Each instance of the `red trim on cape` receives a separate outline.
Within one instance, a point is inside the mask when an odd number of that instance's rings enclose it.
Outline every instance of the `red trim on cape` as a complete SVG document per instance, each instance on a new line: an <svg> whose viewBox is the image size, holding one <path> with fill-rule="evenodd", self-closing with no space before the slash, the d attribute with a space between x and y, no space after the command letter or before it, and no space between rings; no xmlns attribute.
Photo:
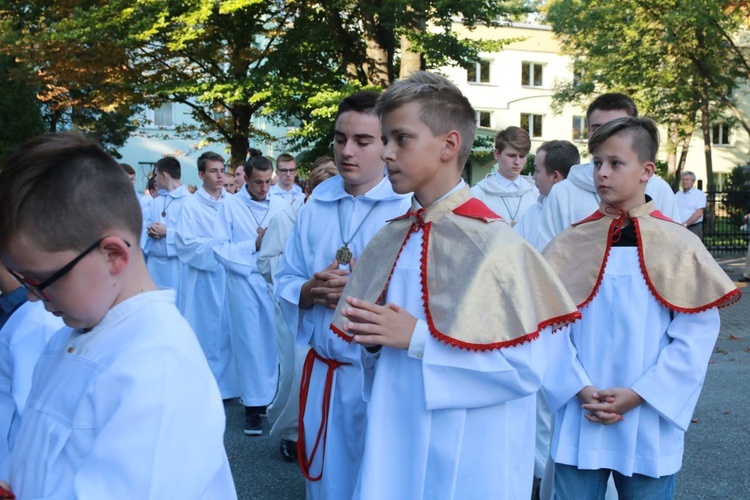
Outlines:
<svg viewBox="0 0 750 500"><path fill-rule="evenodd" d="M486 223L495 221L504 220L501 216L492 211L489 207L480 200L476 198L471 198L452 210L454 213L458 215L481 220Z"/></svg>
<svg viewBox="0 0 750 500"><path fill-rule="evenodd" d="M670 303L661 296L657 291L648 274L645 262L645 258L643 250L642 239L638 217L631 220L634 225L637 237L637 248L640 267L648 288L657 301L669 309L677 312L686 313L699 313L716 307L720 309L731 305L741 299L741 294L740 290L736 288L718 299L708 304L695 308L683 308ZM673 220L662 215L661 219L674 223Z"/></svg>
<svg viewBox="0 0 750 500"><path fill-rule="evenodd" d="M668 217L658 210L654 210L647 215L649 215L657 219L658 219L670 222L677 224L679 224L679 223Z"/></svg>
<svg viewBox="0 0 750 500"><path fill-rule="evenodd" d="M578 311L554 318L546 320L537 325L537 330L514 339L488 344L477 344L465 342L446 335L440 332L435 325L429 307L429 293L427 283L427 259L430 229L432 223L427 223L424 228L424 235L422 249L422 255L420 260L422 295L423 305L428 326L431 335L438 340L448 345L462 349L474 351L486 351L519 345L537 339L541 330L548 326L559 325L558 328L581 318L580 312Z"/></svg>
<svg viewBox="0 0 750 500"><path fill-rule="evenodd" d="M605 214L598 210L593 213L587 217L579 221L572 224L570 225L573 226L578 226L578 225L590 222L599 220L606 216L605 215Z"/></svg>
<svg viewBox="0 0 750 500"><path fill-rule="evenodd" d="M417 231L418 227L416 223L412 223L410 228L406 235L392 266L391 270L382 290L376 302L379 304L384 297L393 274L395 266L399 259L405 245L408 240L411 233ZM352 343L352 336L345 333L332 324L328 327L339 337L347 343ZM406 216L411 215L411 213L407 213Z"/></svg>
<svg viewBox="0 0 750 500"><path fill-rule="evenodd" d="M608 230L607 241L604 254L597 279L591 292L587 298L576 306L580 309L592 301L598 290L603 279L603 275L612 245L612 238L617 219L613 219ZM596 212L602 215L594 218L595 214L583 220L575 225L589 221L598 220L605 216L600 212Z"/></svg>

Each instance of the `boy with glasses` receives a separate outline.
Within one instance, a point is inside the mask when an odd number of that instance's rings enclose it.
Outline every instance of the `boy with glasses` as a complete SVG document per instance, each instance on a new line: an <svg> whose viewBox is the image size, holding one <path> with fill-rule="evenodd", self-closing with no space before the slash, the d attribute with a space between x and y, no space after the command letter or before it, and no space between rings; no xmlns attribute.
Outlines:
<svg viewBox="0 0 750 500"><path fill-rule="evenodd" d="M18 498L66 498L171 497L235 498L236 494L223 444L224 414L218 390L195 336L174 305L174 291L157 289L146 268L139 246L142 222L135 193L117 162L95 143L77 132L43 135L24 144L0 173L0 260L29 291L29 300L43 300L45 308L68 325L53 336L36 366L24 418L11 455L8 482Z"/></svg>
<svg viewBox="0 0 750 500"><path fill-rule="evenodd" d="M304 197L301 187L296 184L295 181L297 170L296 160L289 154L285 153L278 156L276 163L276 170L277 182L270 189L270 194L276 196L280 196L289 204L294 204L297 200L301 201Z"/></svg>

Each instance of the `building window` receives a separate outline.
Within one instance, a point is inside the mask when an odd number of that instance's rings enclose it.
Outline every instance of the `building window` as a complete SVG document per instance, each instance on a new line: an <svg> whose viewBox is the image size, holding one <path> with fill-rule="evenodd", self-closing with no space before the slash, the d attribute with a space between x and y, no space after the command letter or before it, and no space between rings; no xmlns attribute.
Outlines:
<svg viewBox="0 0 750 500"><path fill-rule="evenodd" d="M161 127L170 127L174 126L173 113L173 103L164 103L162 106L154 110L154 125Z"/></svg>
<svg viewBox="0 0 750 500"><path fill-rule="evenodd" d="M520 127L526 130L532 138L542 138L542 123L543 115L521 113Z"/></svg>
<svg viewBox="0 0 750 500"><path fill-rule="evenodd" d="M586 117L582 116L573 116L572 121L572 141L585 141L588 139L587 134L587 124Z"/></svg>
<svg viewBox="0 0 750 500"><path fill-rule="evenodd" d="M712 126L712 144L717 145L730 145L730 138L731 128L728 124L724 123L719 123Z"/></svg>
<svg viewBox="0 0 750 500"><path fill-rule="evenodd" d="M478 126L482 128L491 128L491 117L492 115L490 111L476 111L476 122Z"/></svg>
<svg viewBox="0 0 750 500"><path fill-rule="evenodd" d="M524 62L522 64L522 86L529 87L541 87L543 84L543 65L538 63Z"/></svg>
<svg viewBox="0 0 750 500"><path fill-rule="evenodd" d="M490 83L490 60L481 60L471 64L467 68L467 81L471 83Z"/></svg>

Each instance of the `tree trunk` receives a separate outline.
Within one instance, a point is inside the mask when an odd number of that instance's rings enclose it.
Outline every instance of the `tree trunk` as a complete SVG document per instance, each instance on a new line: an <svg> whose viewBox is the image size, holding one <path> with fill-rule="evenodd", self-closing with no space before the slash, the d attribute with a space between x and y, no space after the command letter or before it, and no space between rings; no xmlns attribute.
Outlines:
<svg viewBox="0 0 750 500"><path fill-rule="evenodd" d="M691 140L693 134L687 134L683 140L682 149L680 155L679 161L675 173L675 178L674 183L672 187L675 192L680 189L681 174L683 171L685 166Z"/></svg>
<svg viewBox="0 0 750 500"><path fill-rule="evenodd" d="M409 75L415 71L422 70L424 65L422 55L411 51L412 43L406 36L401 36L401 56L400 79L408 78Z"/></svg>

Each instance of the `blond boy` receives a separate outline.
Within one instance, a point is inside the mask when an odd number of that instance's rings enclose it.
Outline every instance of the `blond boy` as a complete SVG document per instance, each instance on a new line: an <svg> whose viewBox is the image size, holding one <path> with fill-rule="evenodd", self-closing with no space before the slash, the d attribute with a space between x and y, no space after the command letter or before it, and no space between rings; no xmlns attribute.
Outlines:
<svg viewBox="0 0 750 500"><path fill-rule="evenodd" d="M534 394L541 384L548 325L562 325L578 315L561 285L538 254L471 193L460 177L475 135L474 111L466 98L446 78L422 71L390 87L377 102L385 148L383 154L395 192L414 192L411 211L381 229L360 257L334 315L332 329L345 341L360 343L366 355L377 357L374 373L367 371L366 387L370 389L365 449L355 498L526 498L530 497L534 462Z"/></svg>

